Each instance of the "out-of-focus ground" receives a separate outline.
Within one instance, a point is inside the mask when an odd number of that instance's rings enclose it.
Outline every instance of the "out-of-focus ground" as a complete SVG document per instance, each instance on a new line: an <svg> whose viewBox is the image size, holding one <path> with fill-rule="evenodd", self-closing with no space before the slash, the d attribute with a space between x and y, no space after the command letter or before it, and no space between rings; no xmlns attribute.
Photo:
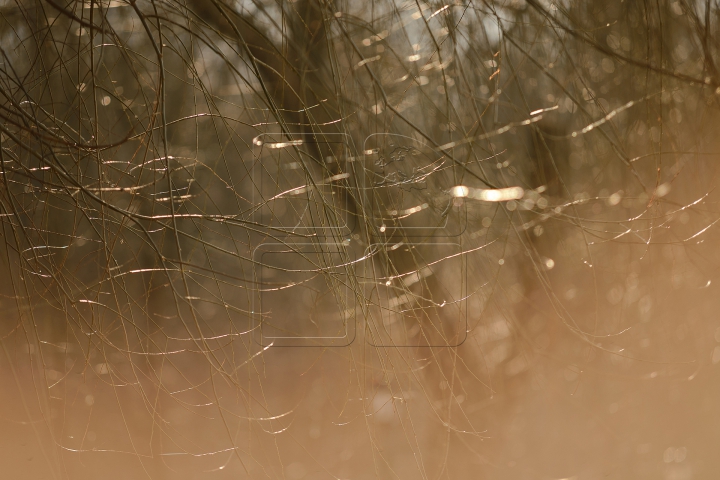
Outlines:
<svg viewBox="0 0 720 480"><path fill-rule="evenodd" d="M41 345L46 366L41 369L35 340L29 343L20 329L3 334L0 449L3 478L44 479L214 478L363 479L377 478L616 479L632 478L682 480L715 478L720 462L716 454L720 439L719 413L720 323L717 318L717 282L712 271L701 278L686 248L651 246L644 258L625 268L636 271L622 287L625 299L636 289L651 293L651 299L626 304L611 296L597 301L618 306L598 310L622 317L625 324L607 327L608 317L600 320L599 334L622 332L599 341L607 351L587 346L550 314L519 319L528 326L509 335L500 327L477 326L466 343L455 349L392 349L368 346L360 336L351 347L325 350L314 348L271 348L248 363L237 361L236 386L211 371L207 361L199 354L179 353L145 361L134 356L134 369L118 355L105 362L97 352L85 357L76 345ZM593 299L593 287L576 282L593 277L564 269L560 261L553 279L569 311L582 312ZM526 354L487 375L487 359L519 343ZM543 306L543 295L530 293L517 309L528 313ZM714 255L712 244L692 249L697 258ZM167 391L158 394L158 380Z"/></svg>

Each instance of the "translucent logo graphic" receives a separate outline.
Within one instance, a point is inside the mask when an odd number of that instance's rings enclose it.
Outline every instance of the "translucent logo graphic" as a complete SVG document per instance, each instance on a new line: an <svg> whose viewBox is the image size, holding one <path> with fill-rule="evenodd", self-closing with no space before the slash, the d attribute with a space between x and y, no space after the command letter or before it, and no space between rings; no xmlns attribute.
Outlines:
<svg viewBox="0 0 720 480"><path fill-rule="evenodd" d="M366 341L374 346L411 347L458 347L467 337L467 269L462 247L456 243L399 243L394 244L375 244L369 245L367 259L363 264L362 281L365 285L366 303Z"/></svg>
<svg viewBox="0 0 720 480"><path fill-rule="evenodd" d="M355 260L350 249L341 244L297 244L276 243L259 245L253 256L256 263L256 286L253 299L254 331L256 340L263 346L315 346L328 347L349 345L355 339L356 325L356 309Z"/></svg>
<svg viewBox="0 0 720 480"><path fill-rule="evenodd" d="M271 232L273 236L283 236L301 238L315 235L326 236L348 235L356 228L356 216L352 209L355 202L353 198L357 177L354 171L354 150L349 136L342 134L309 135L298 133L285 135L277 134L263 134L254 138L253 193L253 204L252 219L258 227Z"/></svg>
<svg viewBox="0 0 720 480"><path fill-rule="evenodd" d="M371 235L389 238L393 236L426 238L433 237L456 237L464 231L466 224L466 213L463 202L450 195L452 187L461 184L467 175L449 156L422 142L407 136L394 134L376 134L366 138L363 148L363 166L365 178L363 196L370 219L368 227Z"/></svg>

